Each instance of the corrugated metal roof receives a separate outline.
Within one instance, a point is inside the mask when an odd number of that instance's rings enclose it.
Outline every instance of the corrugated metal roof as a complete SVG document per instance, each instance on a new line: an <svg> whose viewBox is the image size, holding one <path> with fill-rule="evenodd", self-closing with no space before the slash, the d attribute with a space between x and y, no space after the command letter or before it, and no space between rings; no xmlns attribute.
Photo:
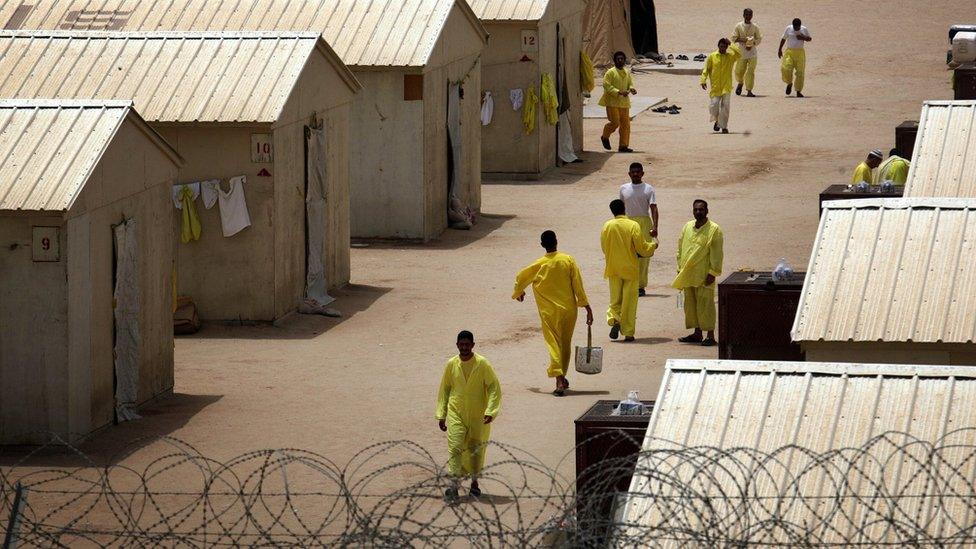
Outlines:
<svg viewBox="0 0 976 549"><path fill-rule="evenodd" d="M98 32L0 31L0 97L131 99L144 118L151 121L170 122L271 122L276 121L319 39L316 33L116 33Z"/></svg>
<svg viewBox="0 0 976 549"><path fill-rule="evenodd" d="M914 151L905 190L905 197L963 197L976 198L976 101L928 101L923 104Z"/></svg>
<svg viewBox="0 0 976 549"><path fill-rule="evenodd" d="M19 100L0 100L0 210L66 211L80 192L97 163L131 110L132 101L35 101Z"/></svg>
<svg viewBox="0 0 976 549"><path fill-rule="evenodd" d="M920 509L925 493L958 494L940 501L939 517L921 515L926 532L909 532L922 538L942 532L944 518L968 514L976 463L960 451L958 463L936 462L944 468L937 487L926 483L929 465L913 460L894 444L881 444L863 452L856 450L818 461L826 452L863 448L873 437L896 431L929 443L952 441L972 445L976 443L976 428L976 369L969 367L698 360L668 360L623 514L617 523L649 529L644 531L690 534L729 517L745 517L751 524L721 524L742 530L714 532L726 539L746 538L780 546L877 541L893 534L858 522L865 507L890 505L895 497L907 525ZM653 540L671 546L682 546L677 539ZM919 454L926 455L932 446L915 444ZM959 528L972 524L960 519ZM807 538L805 528L815 528Z"/></svg>
<svg viewBox="0 0 976 549"><path fill-rule="evenodd" d="M426 65L441 34L452 8L458 5L485 40L488 35L468 4L463 0L99 0L38 0L25 7L21 0L2 0L0 7L0 24L6 23L6 28L33 29L245 31L250 30L308 31L320 32L346 64L352 66L389 66L418 67Z"/></svg>
<svg viewBox="0 0 976 549"><path fill-rule="evenodd" d="M976 340L976 270L972 267L976 253L976 199L946 198L910 198L831 201L825 203L792 333L793 341L857 341L970 343Z"/></svg>
<svg viewBox="0 0 976 549"><path fill-rule="evenodd" d="M543 17L549 4L550 0L470 0L471 7L480 19L487 21L536 21Z"/></svg>

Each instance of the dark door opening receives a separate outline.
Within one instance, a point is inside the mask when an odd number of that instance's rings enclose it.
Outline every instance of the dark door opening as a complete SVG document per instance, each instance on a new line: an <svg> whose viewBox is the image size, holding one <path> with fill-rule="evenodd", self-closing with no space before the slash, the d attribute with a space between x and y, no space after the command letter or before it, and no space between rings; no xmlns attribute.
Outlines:
<svg viewBox="0 0 976 549"><path fill-rule="evenodd" d="M631 35L635 53L641 55L652 53L659 53L657 26L655 8L653 0L631 0Z"/></svg>

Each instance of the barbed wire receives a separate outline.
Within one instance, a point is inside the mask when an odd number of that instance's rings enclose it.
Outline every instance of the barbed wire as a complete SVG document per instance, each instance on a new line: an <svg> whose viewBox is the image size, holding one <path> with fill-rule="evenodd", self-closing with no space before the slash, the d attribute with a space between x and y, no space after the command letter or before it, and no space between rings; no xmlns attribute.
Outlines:
<svg viewBox="0 0 976 549"><path fill-rule="evenodd" d="M476 547L543 546L555 547L638 546L842 546L963 545L976 543L976 429L960 429L931 442L900 432L882 433L855 447L826 450L789 445L772 450L688 446L657 440L636 455L596 462L574 478L561 474L577 451L552 466L509 444L489 443L490 462L479 478L483 496L445 503L444 491L456 485L439 460L423 446L409 441L382 442L363 449L341 466L321 454L293 448L252 451L224 461L208 458L187 443L170 437L137 441L102 465L57 439L0 470L0 533L13 536L19 547L120 547L158 545L178 547L292 546L447 547L462 543ZM43 464L54 447L80 465L51 468ZM621 443L623 432L609 432L587 441L590 449ZM136 467L141 455L159 456Z"/></svg>

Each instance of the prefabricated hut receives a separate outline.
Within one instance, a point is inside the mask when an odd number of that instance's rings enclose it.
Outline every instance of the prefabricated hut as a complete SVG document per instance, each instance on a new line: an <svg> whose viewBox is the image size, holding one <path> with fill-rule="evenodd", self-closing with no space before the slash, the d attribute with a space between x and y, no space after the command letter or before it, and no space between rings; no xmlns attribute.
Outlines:
<svg viewBox="0 0 976 549"><path fill-rule="evenodd" d="M138 405L172 389L174 380L171 277L174 247L168 203L181 161L175 150L139 116L129 101L0 99L0 285L0 444L44 443L54 434L72 442L114 421L128 419Z"/></svg>
<svg viewBox="0 0 976 549"><path fill-rule="evenodd" d="M659 53L655 6L653 0L588 0L583 19L583 48L597 66L608 66L613 64L612 56L615 51L623 51L630 59L638 54Z"/></svg>
<svg viewBox="0 0 976 549"><path fill-rule="evenodd" d="M323 272L328 287L338 287L349 281L349 109L359 83L317 33L197 32L171 33L160 32L0 31L0 75L0 96L131 98L144 117L186 160L178 182L187 183L218 179L227 192L230 178L244 175L243 191L252 226L229 237L223 236L220 206L207 210L199 198L194 202L202 225L201 239L177 246L178 290L193 299L203 319L272 321L296 309L305 295L307 274ZM306 197L313 198L317 189L324 189L325 215L306 214ZM169 208L175 239L180 230L181 214L170 201L158 205Z"/></svg>
<svg viewBox="0 0 976 549"><path fill-rule="evenodd" d="M912 160L904 193L906 197L959 197L976 198L976 101L925 101L921 112Z"/></svg>
<svg viewBox="0 0 976 549"><path fill-rule="evenodd" d="M713 545L717 539L734 546L811 544L819 546L897 546L971 538L976 442L976 369L950 366L805 362L770 362L669 359L628 492L623 498L614 547L677 547Z"/></svg>
<svg viewBox="0 0 976 549"><path fill-rule="evenodd" d="M536 178L557 164L561 144L565 141L563 161L572 161L574 153L582 151L583 119L582 91L580 82L581 18L585 5L584 0L533 0L526 2L514 0L472 0L472 7L491 35L482 62L482 93L490 93L494 106L490 123L482 127L482 173L493 176ZM526 135L523 127L522 110L514 110L509 94L514 89L523 94L531 87L539 92L543 74L552 77L560 102L560 123L551 126L546 122L541 103L537 111L534 131Z"/></svg>
<svg viewBox="0 0 976 549"><path fill-rule="evenodd" d="M948 198L907 198L825 201L791 336L803 348L809 361L976 365L976 271L971 267L976 253L976 199Z"/></svg>
<svg viewBox="0 0 976 549"><path fill-rule="evenodd" d="M465 0L334 0L327 2L295 2L291 0L263 0L259 7L236 0L101 0L94 4L88 0L39 0L28 6L11 1L0 8L0 21L6 21L6 28L233 31L256 30L320 32L366 88L354 100L350 116L349 153L351 192L351 230L354 237L386 237L429 240L439 235L448 225L449 196L455 195L461 208L481 209L481 129L480 124L481 56L488 39L486 31Z"/></svg>

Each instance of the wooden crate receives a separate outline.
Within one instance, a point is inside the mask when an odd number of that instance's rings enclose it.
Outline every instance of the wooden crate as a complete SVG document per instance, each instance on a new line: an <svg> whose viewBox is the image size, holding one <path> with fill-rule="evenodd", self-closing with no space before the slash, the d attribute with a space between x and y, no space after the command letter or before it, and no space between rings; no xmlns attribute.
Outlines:
<svg viewBox="0 0 976 549"><path fill-rule="evenodd" d="M616 416L610 415L619 401L613 400L599 400L575 421L576 453L577 504L579 527L586 531L587 540L603 536L603 530L610 521L615 495L611 492L625 493L629 490L633 469L645 435L654 401L642 400L646 407L645 414L640 416ZM613 468L612 479L600 471L600 463L611 463Z"/></svg>
<svg viewBox="0 0 976 549"><path fill-rule="evenodd" d="M793 280L785 282L773 282L770 272L739 271L731 274L719 284L718 352L720 359L751 360L776 360L803 361L805 357L799 345L791 341L790 334L800 299L805 273L796 273Z"/></svg>
<svg viewBox="0 0 976 549"><path fill-rule="evenodd" d="M853 189L849 190L847 184L835 184L827 187L819 196L819 213L822 214L823 207L823 203L830 200L853 199L882 198L899 198L903 196L904 186L894 186L894 192L882 193L879 186L872 186L869 192L861 192Z"/></svg>

